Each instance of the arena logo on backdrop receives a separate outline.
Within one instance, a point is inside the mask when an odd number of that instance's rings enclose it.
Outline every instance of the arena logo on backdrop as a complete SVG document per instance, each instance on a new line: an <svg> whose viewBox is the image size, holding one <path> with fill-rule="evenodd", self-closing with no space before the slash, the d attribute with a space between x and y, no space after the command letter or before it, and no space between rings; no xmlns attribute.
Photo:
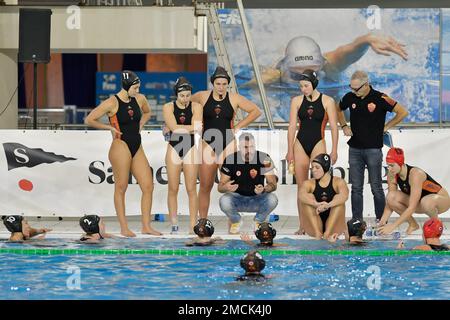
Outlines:
<svg viewBox="0 0 450 320"><path fill-rule="evenodd" d="M75 158L67 157L63 155L58 155L54 153L46 151L40 148L30 148L26 146L19 143L3 143L3 146L8 165L8 171L18 168L23 167L27 167L31 168L41 164L48 164L56 162L65 162L71 160L78 160Z"/></svg>

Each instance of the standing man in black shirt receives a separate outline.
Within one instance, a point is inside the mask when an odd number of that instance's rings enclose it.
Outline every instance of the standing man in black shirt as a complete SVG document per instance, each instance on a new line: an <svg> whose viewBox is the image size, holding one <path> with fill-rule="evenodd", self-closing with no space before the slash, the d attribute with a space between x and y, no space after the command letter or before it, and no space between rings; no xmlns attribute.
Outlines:
<svg viewBox="0 0 450 320"><path fill-rule="evenodd" d="M221 209L228 217L230 221L230 233L235 234L239 233L242 222L239 212L257 212L254 219L257 225L265 221L268 215L274 210L278 203L278 198L273 192L277 187L277 181L272 160L268 154L256 150L254 138L252 134L248 133L243 133L239 138L239 151L232 154L227 157L221 169L221 176L218 188L218 192L225 193L220 199L219 204Z"/></svg>
<svg viewBox="0 0 450 320"><path fill-rule="evenodd" d="M367 73L357 70L352 76L350 86L351 91L342 98L339 104L338 120L345 136L352 136L348 142L349 148L349 176L352 187L351 193L352 215L354 219L363 219L363 199L364 173L366 165L368 170L371 189L374 199L375 213L377 220L381 219L385 205L385 197L382 185L382 160L383 134L399 123L408 115L408 111L400 104L385 94L374 89L370 85ZM395 117L385 124L386 112L395 112ZM343 110L350 109L350 126L347 124Z"/></svg>

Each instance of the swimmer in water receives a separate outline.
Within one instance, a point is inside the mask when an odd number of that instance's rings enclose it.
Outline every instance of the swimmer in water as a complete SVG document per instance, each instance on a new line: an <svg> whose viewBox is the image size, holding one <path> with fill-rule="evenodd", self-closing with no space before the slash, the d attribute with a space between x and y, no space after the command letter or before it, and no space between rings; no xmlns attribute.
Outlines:
<svg viewBox="0 0 450 320"><path fill-rule="evenodd" d="M38 235L43 235L37 239L43 239L46 233L52 231L52 229L43 228L41 229L37 229L33 228L29 225L27 220L23 216L15 215L11 215L2 217L5 226L11 234L9 240L9 241L14 242L22 242L28 240Z"/></svg>

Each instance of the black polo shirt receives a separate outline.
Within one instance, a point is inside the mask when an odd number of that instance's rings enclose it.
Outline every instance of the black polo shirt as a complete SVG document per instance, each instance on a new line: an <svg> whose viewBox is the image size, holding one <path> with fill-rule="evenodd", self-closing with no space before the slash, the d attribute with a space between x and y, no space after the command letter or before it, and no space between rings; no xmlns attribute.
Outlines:
<svg viewBox="0 0 450 320"><path fill-rule="evenodd" d="M259 184L264 185L265 179L264 175L274 169L273 162L269 155L263 152L256 151L253 158L246 162L243 159L239 151L228 156L221 168L221 173L229 176L231 180L234 180L234 184L238 184L238 188L235 192L244 196L254 196L256 195L254 191L255 187Z"/></svg>
<svg viewBox="0 0 450 320"><path fill-rule="evenodd" d="M352 92L347 93L341 100L339 103L340 110L350 109L350 124L353 135L348 141L348 145L351 147L360 149L377 148L383 148L383 134L386 116L386 112L392 112L397 102L385 94L370 87L371 89L368 95L362 99L358 97Z"/></svg>

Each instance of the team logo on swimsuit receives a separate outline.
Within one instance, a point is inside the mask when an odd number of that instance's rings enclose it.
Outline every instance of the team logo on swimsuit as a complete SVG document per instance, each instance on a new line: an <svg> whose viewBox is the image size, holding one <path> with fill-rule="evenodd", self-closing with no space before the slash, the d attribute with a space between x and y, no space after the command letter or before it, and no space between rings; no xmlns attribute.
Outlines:
<svg viewBox="0 0 450 320"><path fill-rule="evenodd" d="M323 201L327 201L328 200L328 196L326 192L323 192L321 195L321 200Z"/></svg>
<svg viewBox="0 0 450 320"><path fill-rule="evenodd" d="M133 120L134 112L135 111L133 111L131 106L128 106L128 111L127 111L131 119L132 120Z"/></svg>
<svg viewBox="0 0 450 320"><path fill-rule="evenodd" d="M425 190L429 192L436 193L440 191L441 187L432 182L428 180L427 180L423 183L422 188Z"/></svg>
<svg viewBox="0 0 450 320"><path fill-rule="evenodd" d="M255 179L258 173L259 172L255 169L251 169L250 172L249 172L252 179Z"/></svg>
<svg viewBox="0 0 450 320"><path fill-rule="evenodd" d="M309 119L311 119L314 112L314 108L313 106L309 106L307 110L307 113L309 117Z"/></svg>
<svg viewBox="0 0 450 320"><path fill-rule="evenodd" d="M371 112L371 113L376 109L376 105L373 103L369 103L367 107L368 107L369 112Z"/></svg>
<svg viewBox="0 0 450 320"><path fill-rule="evenodd" d="M356 108L356 104L354 102L352 105L352 109L355 109Z"/></svg>
<svg viewBox="0 0 450 320"><path fill-rule="evenodd" d="M185 123L186 118L184 113L181 113L179 119L180 123L183 124Z"/></svg>
<svg viewBox="0 0 450 320"><path fill-rule="evenodd" d="M237 171L236 174L237 177L241 176L241 171Z"/></svg>
<svg viewBox="0 0 450 320"><path fill-rule="evenodd" d="M221 109L220 105L216 105L215 109L214 107L214 111L216 114L216 118L218 118L220 113L221 113Z"/></svg>

